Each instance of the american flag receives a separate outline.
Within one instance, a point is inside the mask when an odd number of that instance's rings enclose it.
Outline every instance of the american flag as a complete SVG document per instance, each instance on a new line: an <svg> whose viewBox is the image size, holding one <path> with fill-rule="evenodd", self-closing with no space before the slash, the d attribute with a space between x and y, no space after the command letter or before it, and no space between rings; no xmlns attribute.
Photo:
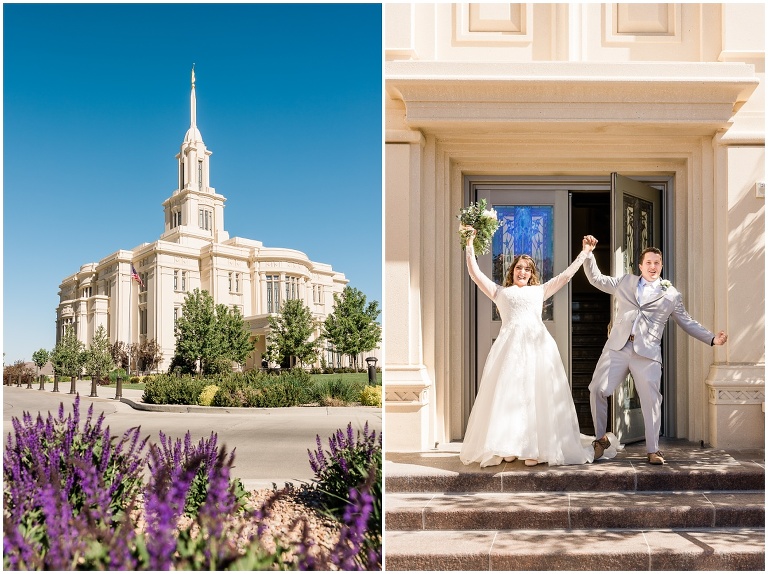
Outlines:
<svg viewBox="0 0 768 574"><path fill-rule="evenodd" d="M132 279L136 280L143 288L144 284L141 278L133 265L131 267L131 275Z"/></svg>

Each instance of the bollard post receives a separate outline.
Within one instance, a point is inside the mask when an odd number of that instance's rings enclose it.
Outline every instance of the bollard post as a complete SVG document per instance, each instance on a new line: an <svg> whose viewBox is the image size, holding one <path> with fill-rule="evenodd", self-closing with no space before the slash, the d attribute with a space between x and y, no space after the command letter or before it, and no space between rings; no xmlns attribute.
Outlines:
<svg viewBox="0 0 768 574"><path fill-rule="evenodd" d="M77 394L76 383L76 376L72 375L71 378L71 383L70 390L68 394Z"/></svg>
<svg viewBox="0 0 768 574"><path fill-rule="evenodd" d="M92 380L90 397L96 397L98 396L97 391L97 385L98 375L92 375Z"/></svg>
<svg viewBox="0 0 768 574"><path fill-rule="evenodd" d="M59 375L55 373L54 376L54 384L52 393L53 392L59 393Z"/></svg>
<svg viewBox="0 0 768 574"><path fill-rule="evenodd" d="M376 374L376 364L378 360L376 357L369 357L365 359L368 366L368 385L377 385Z"/></svg>
<svg viewBox="0 0 768 574"><path fill-rule="evenodd" d="M39 375L39 386L38 390L45 390L44 385L45 375L41 375L43 374Z"/></svg>
<svg viewBox="0 0 768 574"><path fill-rule="evenodd" d="M116 381L116 391L115 400L121 400L122 396L122 377L118 374Z"/></svg>

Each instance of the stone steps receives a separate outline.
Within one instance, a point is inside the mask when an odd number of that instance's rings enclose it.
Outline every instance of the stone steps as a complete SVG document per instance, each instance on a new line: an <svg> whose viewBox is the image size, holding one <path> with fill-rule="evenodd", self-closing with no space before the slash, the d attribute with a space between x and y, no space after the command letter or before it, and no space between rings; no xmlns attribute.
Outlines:
<svg viewBox="0 0 768 574"><path fill-rule="evenodd" d="M589 529L654 528L764 527L764 493L757 491L694 491L690 492L578 492L440 493L395 493L386 495L387 527L397 530L432 530Z"/></svg>
<svg viewBox="0 0 768 574"><path fill-rule="evenodd" d="M702 448L692 442L661 440L668 464L660 467L646 464L644 443L627 446L615 459L587 465L526 467L520 460L482 469L477 465L464 466L458 459L458 445L446 445L429 453L387 453L385 464L385 569L390 570L629 570L764 569L764 450L732 456L723 450Z"/></svg>
<svg viewBox="0 0 768 574"><path fill-rule="evenodd" d="M509 571L564 570L628 571L633 570L765 570L764 530L740 528L709 528L711 529L658 530L613 529L609 530L512 530L503 531L481 530L468 532L464 530L411 532L387 530L385 534L385 570L403 570L492 570Z"/></svg>

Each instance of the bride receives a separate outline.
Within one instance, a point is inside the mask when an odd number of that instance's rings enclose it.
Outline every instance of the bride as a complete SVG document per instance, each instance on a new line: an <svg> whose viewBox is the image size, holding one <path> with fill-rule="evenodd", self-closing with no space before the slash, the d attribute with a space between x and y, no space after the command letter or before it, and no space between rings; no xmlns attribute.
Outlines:
<svg viewBox="0 0 768 574"><path fill-rule="evenodd" d="M584 240L582 252L565 271L543 284L540 283L535 263L529 255L519 255L514 258L502 288L481 272L475 258L473 243L476 232L472 227L462 226L462 230L468 232L466 258L469 274L480 290L496 304L502 319L501 330L490 351L483 371L477 397L471 412L460 455L463 464L480 463L481 467L491 466L521 458L528 467L544 462L554 465L590 463L594 457L592 438L580 434L577 417L566 375L555 341L547 330L541 318L544 301L568 283L593 248ZM616 455L616 438L610 435L611 445L602 457L610 458Z"/></svg>

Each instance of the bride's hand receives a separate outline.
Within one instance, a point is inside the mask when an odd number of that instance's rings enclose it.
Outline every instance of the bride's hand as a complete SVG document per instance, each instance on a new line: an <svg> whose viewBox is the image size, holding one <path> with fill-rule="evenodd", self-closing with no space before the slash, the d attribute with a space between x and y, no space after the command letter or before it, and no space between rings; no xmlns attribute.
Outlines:
<svg viewBox="0 0 768 574"><path fill-rule="evenodd" d="M471 246L478 231L471 226L461 224L460 227L460 231L466 235L467 239L467 246Z"/></svg>

